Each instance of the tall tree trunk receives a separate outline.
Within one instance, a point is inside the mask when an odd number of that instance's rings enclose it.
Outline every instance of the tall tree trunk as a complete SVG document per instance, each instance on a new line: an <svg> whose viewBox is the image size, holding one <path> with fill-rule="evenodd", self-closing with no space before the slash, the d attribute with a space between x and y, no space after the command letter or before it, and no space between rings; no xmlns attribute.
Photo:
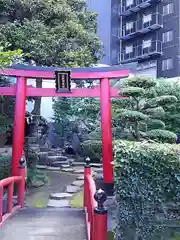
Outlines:
<svg viewBox="0 0 180 240"><path fill-rule="evenodd" d="M36 115L40 115L41 105L41 97L36 97L35 99L34 108L32 112L32 114ZM36 80L36 88L42 88L42 79L38 78Z"/></svg>

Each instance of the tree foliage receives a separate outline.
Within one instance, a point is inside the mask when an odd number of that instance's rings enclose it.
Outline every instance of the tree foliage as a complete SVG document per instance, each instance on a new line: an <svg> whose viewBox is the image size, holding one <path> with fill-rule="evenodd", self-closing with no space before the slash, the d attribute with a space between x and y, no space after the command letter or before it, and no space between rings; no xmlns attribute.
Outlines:
<svg viewBox="0 0 180 240"><path fill-rule="evenodd" d="M71 1L65 0L60 0L56 1L52 0L45 1L41 0L38 1L34 0L5 0L1 2L0 13L3 24L0 25L1 36L0 37L1 41L11 43L10 49L22 49L25 54L25 60L34 60L37 65L54 66L88 66L93 63L96 63L100 56L100 50L101 44L96 35L96 20L97 14L86 10L86 6L85 1L81 0L82 1L72 0Z"/></svg>
<svg viewBox="0 0 180 240"><path fill-rule="evenodd" d="M9 42L12 45L8 48L12 50L20 48L24 53L24 60L28 62L30 61L34 61L36 65L70 67L89 66L96 63L101 56L101 43L96 34L97 24L96 20L97 14L91 11L86 11L86 0L50 0L46 1L42 0L2 0L0 6L0 18L1 22L0 29L1 34L0 39L3 43ZM41 98L35 98L35 103L33 113L39 116L40 112ZM42 84L38 78L36 82L37 87L42 87Z"/></svg>
<svg viewBox="0 0 180 240"><path fill-rule="evenodd" d="M167 79L159 79L157 82L156 89L157 95L160 96L164 95L165 94L175 96L177 99L178 100L174 103L167 105L163 107L165 111L163 116L162 119L164 122L166 126L166 129L175 133L180 133L180 83L179 79L173 79L175 80Z"/></svg>
<svg viewBox="0 0 180 240"><path fill-rule="evenodd" d="M0 97L0 133L4 133L9 129L9 125L12 124L13 115L13 111L14 103L15 99L13 97L1 96ZM7 49L9 45L8 43L4 44L0 43L0 68L2 68L2 69L10 65L22 56L22 52L20 49L12 51ZM0 87L10 86L12 84L11 83L8 78L1 76L0 77Z"/></svg>
<svg viewBox="0 0 180 240"><path fill-rule="evenodd" d="M145 77L135 77L126 79L120 87L120 94L129 98L124 101L129 104L123 105L123 101L118 101L115 107L114 112L114 117L117 127L121 127L122 135L126 132L131 133L131 138L138 141L145 138L156 140L162 142L167 142L172 143L176 142L176 134L166 130L165 125L163 121L164 116L167 108L175 104L176 104L177 100L176 96L168 94L162 93L165 95L158 96L156 87L157 83L154 79Z"/></svg>

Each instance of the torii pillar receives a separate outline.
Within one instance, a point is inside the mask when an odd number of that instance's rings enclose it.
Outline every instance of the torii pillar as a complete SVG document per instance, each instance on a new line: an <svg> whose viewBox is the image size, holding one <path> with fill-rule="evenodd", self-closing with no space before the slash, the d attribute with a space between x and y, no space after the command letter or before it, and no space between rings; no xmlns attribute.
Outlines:
<svg viewBox="0 0 180 240"><path fill-rule="evenodd" d="M11 176L15 176L19 175L19 161L22 156L23 152L24 136L25 123L26 103L26 78L22 77L17 77L16 84L16 99L14 116L13 131L13 142L12 155L11 172Z"/></svg>

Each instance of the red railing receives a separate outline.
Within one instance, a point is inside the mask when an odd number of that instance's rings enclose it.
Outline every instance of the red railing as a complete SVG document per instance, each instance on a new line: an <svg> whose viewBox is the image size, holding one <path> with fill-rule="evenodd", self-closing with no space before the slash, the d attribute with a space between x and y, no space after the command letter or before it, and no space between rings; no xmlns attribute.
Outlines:
<svg viewBox="0 0 180 240"><path fill-rule="evenodd" d="M104 208L103 204L106 199L105 193L101 189L97 191L96 190L96 186L91 172L91 168L89 164L87 164L84 169L84 209L86 217L86 222L87 230L88 240L106 240L107 232L107 210L108 209Z"/></svg>
<svg viewBox="0 0 180 240"><path fill-rule="evenodd" d="M6 219L7 219L17 210L24 207L24 203L25 187L25 170L24 166L20 166L20 176L15 176L4 179L0 181L0 228ZM5 214L3 216L3 200L4 188L7 187L7 210ZM13 206L13 198L14 186L15 182L18 186L18 192L17 205L15 206ZM24 161L19 163L23 165L24 163L24 162Z"/></svg>

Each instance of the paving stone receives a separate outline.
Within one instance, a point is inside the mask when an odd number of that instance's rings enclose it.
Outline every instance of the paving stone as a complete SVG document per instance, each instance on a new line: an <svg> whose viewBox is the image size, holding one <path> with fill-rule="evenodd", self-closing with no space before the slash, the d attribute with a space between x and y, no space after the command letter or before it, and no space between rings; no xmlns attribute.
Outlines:
<svg viewBox="0 0 180 240"><path fill-rule="evenodd" d="M64 200L66 199L62 200L56 200L50 199L47 205L49 207L61 208L66 207L70 207L69 202L69 200Z"/></svg>
<svg viewBox="0 0 180 240"><path fill-rule="evenodd" d="M53 162L56 161L66 161L67 159L67 157L63 156L59 155L61 156L57 155L55 156L48 156L48 160Z"/></svg>
<svg viewBox="0 0 180 240"><path fill-rule="evenodd" d="M100 168L98 169L93 170L97 173L103 173L103 168Z"/></svg>
<svg viewBox="0 0 180 240"><path fill-rule="evenodd" d="M68 165L69 162L67 160L65 161L56 161L52 163L56 164L60 164L63 165L61 164Z"/></svg>
<svg viewBox="0 0 180 240"><path fill-rule="evenodd" d="M81 187L84 185L84 181L82 180L78 180L80 181L75 181L71 184L74 186Z"/></svg>
<svg viewBox="0 0 180 240"><path fill-rule="evenodd" d="M47 169L47 166L45 165L36 165L36 168L39 169Z"/></svg>
<svg viewBox="0 0 180 240"><path fill-rule="evenodd" d="M66 189L66 192L69 193L76 193L79 189L79 187L71 185L68 185Z"/></svg>
<svg viewBox="0 0 180 240"><path fill-rule="evenodd" d="M59 200L65 199L69 199L73 197L73 195L69 193L53 193L51 194L50 195L50 199Z"/></svg>
<svg viewBox="0 0 180 240"><path fill-rule="evenodd" d="M67 166L68 165L69 166L68 162L66 161L54 161L56 162L52 162L51 165L51 166L56 167L64 167L64 165Z"/></svg>
<svg viewBox="0 0 180 240"><path fill-rule="evenodd" d="M102 164L100 163L93 163L92 162L91 167L99 168L102 168Z"/></svg>
<svg viewBox="0 0 180 240"><path fill-rule="evenodd" d="M73 162L73 164L71 165L76 166L84 166L86 164L83 162Z"/></svg>
<svg viewBox="0 0 180 240"><path fill-rule="evenodd" d="M38 180L32 182L32 187L36 187L37 188L42 186L46 184L42 181Z"/></svg>
<svg viewBox="0 0 180 240"><path fill-rule="evenodd" d="M75 169L74 172L75 173L83 174L84 173L84 169Z"/></svg>
<svg viewBox="0 0 180 240"><path fill-rule="evenodd" d="M52 170L57 171L62 169L59 167L47 167L47 171L48 170L54 171Z"/></svg>
<svg viewBox="0 0 180 240"><path fill-rule="evenodd" d="M62 168L70 168L70 165L68 164L62 164L62 166L61 164Z"/></svg>
<svg viewBox="0 0 180 240"><path fill-rule="evenodd" d="M49 150L47 147L41 146L40 149L41 152L48 152Z"/></svg>
<svg viewBox="0 0 180 240"><path fill-rule="evenodd" d="M78 180L84 180L84 175L81 175L76 178Z"/></svg>
<svg viewBox="0 0 180 240"><path fill-rule="evenodd" d="M61 170L64 172L73 172L75 170L71 168L62 168Z"/></svg>
<svg viewBox="0 0 180 240"><path fill-rule="evenodd" d="M36 137L28 137L28 141L31 145L31 143L35 143L37 139Z"/></svg>

